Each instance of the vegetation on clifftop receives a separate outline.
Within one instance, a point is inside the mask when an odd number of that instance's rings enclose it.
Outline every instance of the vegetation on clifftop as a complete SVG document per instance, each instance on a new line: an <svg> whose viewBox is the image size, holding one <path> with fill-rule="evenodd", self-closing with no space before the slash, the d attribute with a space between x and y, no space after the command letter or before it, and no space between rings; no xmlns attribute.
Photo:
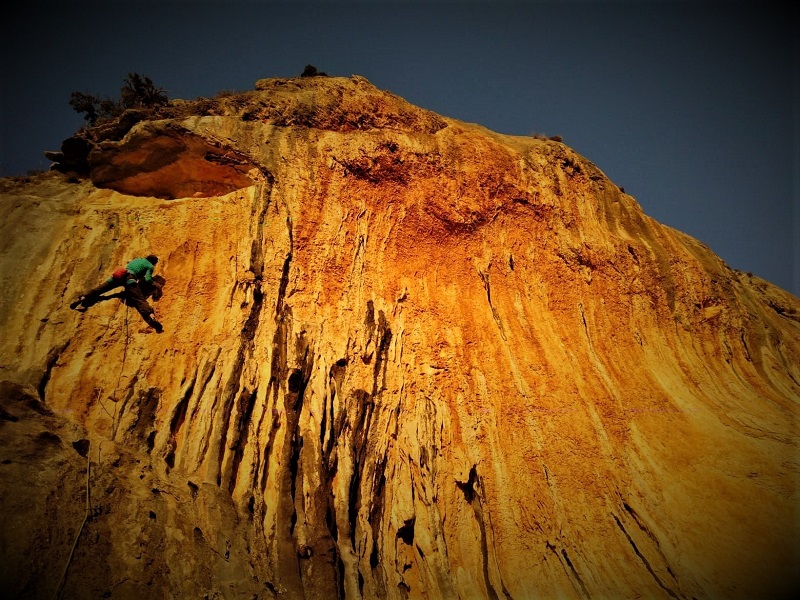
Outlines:
<svg viewBox="0 0 800 600"><path fill-rule="evenodd" d="M121 116L126 110L137 108L155 108L169 104L168 94L161 88L157 87L149 77L130 72L123 82L118 99L102 97L78 91L72 92L70 100L70 105L76 112L84 114L84 119L91 125L95 125L99 122L107 121Z"/></svg>

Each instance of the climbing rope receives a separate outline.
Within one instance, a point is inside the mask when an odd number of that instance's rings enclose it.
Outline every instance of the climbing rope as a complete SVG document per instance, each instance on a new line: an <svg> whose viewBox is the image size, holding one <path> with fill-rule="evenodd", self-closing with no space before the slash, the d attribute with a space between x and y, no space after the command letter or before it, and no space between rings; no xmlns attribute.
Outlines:
<svg viewBox="0 0 800 600"><path fill-rule="evenodd" d="M123 352L123 356L116 384L111 396L111 399L114 404L114 414L112 418L112 440L115 433L118 400L116 397L124 370L127 357L127 352L129 340L129 322L128 315L130 307L125 302L125 334Z"/></svg>
<svg viewBox="0 0 800 600"><path fill-rule="evenodd" d="M54 600L60 598L62 588L65 581L68 570L71 564L78 541L91 511L90 498L90 453L87 448L86 487L86 501L84 517L75 537L69 556L55 591ZM123 357L115 387L110 398L114 404L114 410L113 415L108 411L101 398L102 388L99 389L98 398L103 409L112 419L112 440L115 433L118 401L116 396L123 373L127 356L127 351L129 339L129 332L128 315L129 307L126 302L125 319L125 339L123 353ZM101 456L102 440L98 447L97 463L100 464Z"/></svg>
<svg viewBox="0 0 800 600"><path fill-rule="evenodd" d="M105 404L101 398L102 388L98 394L98 399L105 413L112 418L112 439L115 432L116 424L118 399L116 397L124 370L127 357L127 351L130 337L129 332L129 318L128 320L129 307L126 302L125 317L124 321L125 325L125 331L123 352L123 356L119 371L118 377L113 391L109 398L114 404L114 409L113 414L107 409Z"/></svg>
<svg viewBox="0 0 800 600"><path fill-rule="evenodd" d="M90 453L87 448L86 486L86 503L84 517L82 522L79 528L72 546L67 563L66 563L55 592L54 599L58 600L61 594L62 587L65 581L67 572L73 558L74 552L83 529L90 513Z"/></svg>

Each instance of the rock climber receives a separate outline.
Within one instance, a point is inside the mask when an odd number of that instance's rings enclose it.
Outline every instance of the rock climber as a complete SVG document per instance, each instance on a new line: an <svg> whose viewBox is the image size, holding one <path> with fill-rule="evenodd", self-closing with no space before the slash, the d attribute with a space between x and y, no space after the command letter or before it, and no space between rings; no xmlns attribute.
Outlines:
<svg viewBox="0 0 800 600"><path fill-rule="evenodd" d="M159 333L163 332L163 325L154 318L154 308L147 302L147 297L151 292L157 300L161 294L161 286L157 280L159 276L153 277L153 271L158 261L158 257L152 254L145 257L136 258L128 263L126 267L117 269L106 281L82 295L69 305L71 309L85 310L105 297L101 294L121 286L124 290L121 296L127 305L135 308L145 321L149 325Z"/></svg>

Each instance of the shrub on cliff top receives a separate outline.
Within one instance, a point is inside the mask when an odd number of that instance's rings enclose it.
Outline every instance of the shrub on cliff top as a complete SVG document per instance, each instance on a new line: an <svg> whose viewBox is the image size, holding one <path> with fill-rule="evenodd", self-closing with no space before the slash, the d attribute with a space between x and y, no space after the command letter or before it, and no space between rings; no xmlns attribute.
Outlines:
<svg viewBox="0 0 800 600"><path fill-rule="evenodd" d="M77 113L84 113L84 118L90 125L94 125L98 122L120 116L126 110L132 108L154 108L168 104L169 100L165 91L161 88L157 87L149 77L134 73L130 73L123 81L119 99L105 98L82 92L71 92L70 104Z"/></svg>
<svg viewBox="0 0 800 600"><path fill-rule="evenodd" d="M165 90L156 86L150 78L136 73L130 73L123 81L123 85L121 89L120 102L124 108L142 108L162 106L167 104L169 100Z"/></svg>
<svg viewBox="0 0 800 600"><path fill-rule="evenodd" d="M328 75L327 73L318 71L316 67L310 64L305 66L304 70L299 77L309 77L322 76L327 77Z"/></svg>

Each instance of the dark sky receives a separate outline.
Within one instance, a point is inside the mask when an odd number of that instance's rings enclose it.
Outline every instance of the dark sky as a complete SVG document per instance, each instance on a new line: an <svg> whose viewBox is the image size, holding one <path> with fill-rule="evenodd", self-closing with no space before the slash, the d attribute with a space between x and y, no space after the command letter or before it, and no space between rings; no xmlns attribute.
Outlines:
<svg viewBox="0 0 800 600"><path fill-rule="evenodd" d="M249 90L259 78L297 76L308 63L332 75L358 75L422 107L507 134L555 133L637 199L647 214L706 243L732 267L754 273L800 296L800 27L787 8L768 3L484 1L372 2L320 1L312 4L237 0L207 2L183 0L78 2L20 2L4 10L0 43L1 84L0 175L17 175L50 166L41 152L55 149L83 123L68 103L72 90L117 97L124 77L131 71L149 76L173 98L209 97L222 90Z"/></svg>

